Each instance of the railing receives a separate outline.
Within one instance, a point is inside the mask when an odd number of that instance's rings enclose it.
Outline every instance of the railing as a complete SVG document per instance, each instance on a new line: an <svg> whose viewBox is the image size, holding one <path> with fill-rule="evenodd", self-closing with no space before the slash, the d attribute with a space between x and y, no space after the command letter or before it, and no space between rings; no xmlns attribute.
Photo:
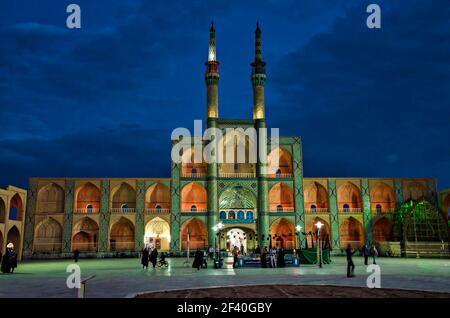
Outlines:
<svg viewBox="0 0 450 318"><path fill-rule="evenodd" d="M99 208L76 208L75 210L74 208L74 213L77 214L84 214L99 213Z"/></svg>
<svg viewBox="0 0 450 318"><path fill-rule="evenodd" d="M362 211L362 209L360 208L341 208L337 211L339 211L339 213L361 213Z"/></svg>
<svg viewBox="0 0 450 318"><path fill-rule="evenodd" d="M267 177L272 178L292 178L292 173L281 173L277 174L268 174Z"/></svg>
<svg viewBox="0 0 450 318"><path fill-rule="evenodd" d="M194 211L190 210L191 209L187 210L183 210L180 212L184 213L188 213L193 212L191 213L200 212L207 212L207 208L198 208Z"/></svg>
<svg viewBox="0 0 450 318"><path fill-rule="evenodd" d="M185 178L204 178L206 175L206 173L202 172L198 172L194 173L182 173L182 177Z"/></svg>
<svg viewBox="0 0 450 318"><path fill-rule="evenodd" d="M305 209L305 213L311 214L320 213L329 213L329 209L327 208L318 208L314 209Z"/></svg>
<svg viewBox="0 0 450 318"><path fill-rule="evenodd" d="M272 207L271 212L295 212L295 208L293 207L283 207L281 208L273 208Z"/></svg>
<svg viewBox="0 0 450 318"><path fill-rule="evenodd" d="M383 215L383 214L395 212L395 209L393 208L388 208L390 209L380 210L371 210L372 214L379 215Z"/></svg>
<svg viewBox="0 0 450 318"><path fill-rule="evenodd" d="M161 209L155 208L146 208L145 211L146 214L170 214L170 209L166 208L159 208Z"/></svg>
<svg viewBox="0 0 450 318"><path fill-rule="evenodd" d="M110 213L135 213L135 208L110 208Z"/></svg>
<svg viewBox="0 0 450 318"><path fill-rule="evenodd" d="M257 175L253 172L249 173L225 173L221 172L220 174L219 172L219 177L226 178L255 178L256 176Z"/></svg>

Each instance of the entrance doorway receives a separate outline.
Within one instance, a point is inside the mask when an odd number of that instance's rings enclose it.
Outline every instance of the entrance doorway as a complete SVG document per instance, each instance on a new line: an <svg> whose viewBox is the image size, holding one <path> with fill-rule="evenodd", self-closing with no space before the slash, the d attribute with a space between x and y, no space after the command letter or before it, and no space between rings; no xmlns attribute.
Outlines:
<svg viewBox="0 0 450 318"><path fill-rule="evenodd" d="M235 246L238 248L241 255L252 254L255 247L255 236L253 231L249 229L235 228L230 228L225 230L226 236L225 234L226 247L228 251L232 252Z"/></svg>

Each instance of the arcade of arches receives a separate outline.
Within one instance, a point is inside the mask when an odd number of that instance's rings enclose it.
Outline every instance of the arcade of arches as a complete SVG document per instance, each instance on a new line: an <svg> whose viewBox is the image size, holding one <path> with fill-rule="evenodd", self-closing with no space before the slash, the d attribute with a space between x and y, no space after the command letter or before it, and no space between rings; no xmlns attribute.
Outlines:
<svg viewBox="0 0 450 318"><path fill-rule="evenodd" d="M91 183L87 183L81 187L77 189L76 194L76 209L80 211L87 212L98 212L100 207L101 193L97 186Z"/></svg>
<svg viewBox="0 0 450 318"><path fill-rule="evenodd" d="M181 211L187 212L206 211L207 207L207 192L205 188L199 183L193 182L183 187L181 193Z"/></svg>
<svg viewBox="0 0 450 318"><path fill-rule="evenodd" d="M37 201L37 214L43 214L64 213L64 190L58 185L54 183L50 183L39 190Z"/></svg>
<svg viewBox="0 0 450 318"><path fill-rule="evenodd" d="M293 193L290 187L285 184L281 182L272 187L269 193L269 205L270 211L275 212L281 212L285 211L290 212L294 211L294 198Z"/></svg>
<svg viewBox="0 0 450 318"><path fill-rule="evenodd" d="M271 243L273 247L282 247L285 249L292 249L296 247L297 241L296 237L295 228L291 222L284 218L279 218L272 223L270 227L270 233Z"/></svg>

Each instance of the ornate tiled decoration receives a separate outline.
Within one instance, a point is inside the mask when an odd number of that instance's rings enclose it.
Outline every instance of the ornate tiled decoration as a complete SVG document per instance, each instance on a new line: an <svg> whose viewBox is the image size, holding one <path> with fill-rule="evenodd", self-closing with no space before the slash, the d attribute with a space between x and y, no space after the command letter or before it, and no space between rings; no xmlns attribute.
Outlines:
<svg viewBox="0 0 450 318"><path fill-rule="evenodd" d="M364 222L365 235L366 243L372 242L372 222L371 207L370 198L369 183L367 178L363 178L365 179L361 179L361 191L363 203L363 224Z"/></svg>
<svg viewBox="0 0 450 318"><path fill-rule="evenodd" d="M65 185L65 198L63 233L63 242L62 251L65 253L70 253L71 251L72 240L73 214L74 202L75 188L75 184L74 180L66 180Z"/></svg>
<svg viewBox="0 0 450 318"><path fill-rule="evenodd" d="M34 228L36 207L37 197L37 185L38 187L37 181L31 179L27 196L27 202L25 223L24 244L24 253L27 257L32 254L33 241L34 235Z"/></svg>
<svg viewBox="0 0 450 318"><path fill-rule="evenodd" d="M402 204L404 200L403 197L403 189L402 180L398 179L397 178L394 182L395 192L395 197L397 209Z"/></svg>
<svg viewBox="0 0 450 318"><path fill-rule="evenodd" d="M333 244L332 247L338 250L340 246L339 229L338 211L336 189L336 182L334 179L330 179L329 178L328 183L329 206L329 207L332 237Z"/></svg>
<svg viewBox="0 0 450 318"><path fill-rule="evenodd" d="M136 209L135 232L135 247L136 251L142 250L144 246L143 242L144 232L144 213L145 201L146 185L144 180L138 180L136 184Z"/></svg>
<svg viewBox="0 0 450 318"><path fill-rule="evenodd" d="M108 248L108 236L109 220L110 216L109 209L110 185L110 181L107 179L103 179L101 183L101 204L100 215L99 238L99 242L98 244L99 252L107 252Z"/></svg>

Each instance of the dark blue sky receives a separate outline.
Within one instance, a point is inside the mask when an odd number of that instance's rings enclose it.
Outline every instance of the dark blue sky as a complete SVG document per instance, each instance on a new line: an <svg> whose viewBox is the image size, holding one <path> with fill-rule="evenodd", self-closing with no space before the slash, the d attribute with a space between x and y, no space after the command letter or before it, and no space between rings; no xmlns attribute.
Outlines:
<svg viewBox="0 0 450 318"><path fill-rule="evenodd" d="M302 1L120 1L0 0L0 185L11 184L26 187L29 177L170 177L170 133L176 127L193 127L193 120L205 118L204 63L207 59L208 33L210 20L215 20L221 76L219 84L219 117L236 118L251 118L252 102L249 64L253 58L255 21L259 19L263 33L263 55L267 62L266 115L269 127L280 127L281 136L299 135L303 138L304 168L306 177L436 177L439 189L450 188L450 1L347 1L306 0ZM369 30L366 26L366 5L377 2L382 8L382 30ZM82 11L82 30L70 30L65 27L68 3L79 3Z"/></svg>

